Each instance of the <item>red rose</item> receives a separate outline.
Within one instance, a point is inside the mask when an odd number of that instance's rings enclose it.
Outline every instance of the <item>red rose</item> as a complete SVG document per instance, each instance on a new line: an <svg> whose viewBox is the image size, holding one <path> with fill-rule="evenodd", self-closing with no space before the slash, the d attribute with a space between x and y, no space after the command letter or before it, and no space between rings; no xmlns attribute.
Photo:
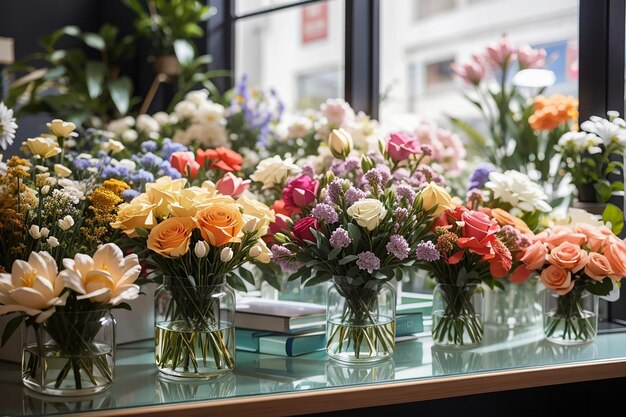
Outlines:
<svg viewBox="0 0 626 417"><path fill-rule="evenodd" d="M206 150L198 149L197 152L197 161L199 164L208 168L219 169L229 172L235 171L234 172L240 171L243 163L243 157L233 150L223 147L217 147L219 148Z"/></svg>
<svg viewBox="0 0 626 417"><path fill-rule="evenodd" d="M462 213L461 219L464 223L462 230L462 237L459 238L457 243L460 248L467 248L472 252L483 256L485 260L493 258L495 255L491 244L500 228L495 219L492 219L484 213L475 211L467 211Z"/></svg>
<svg viewBox="0 0 626 417"><path fill-rule="evenodd" d="M318 186L318 182L313 179L308 175L303 174L289 182L289 184L284 188L282 193L285 209L298 212L302 207L306 207L315 200Z"/></svg>
<svg viewBox="0 0 626 417"><path fill-rule="evenodd" d="M312 242L316 242L316 239L310 229L318 230L318 224L317 219L311 216L307 216L302 218L295 223L292 229L292 233L293 237L300 241L306 240Z"/></svg>
<svg viewBox="0 0 626 417"><path fill-rule="evenodd" d="M195 161L193 152L183 151L178 152L174 152L170 157L170 162L171 166L181 173L182 175L193 179L197 176L200 167L199 163Z"/></svg>

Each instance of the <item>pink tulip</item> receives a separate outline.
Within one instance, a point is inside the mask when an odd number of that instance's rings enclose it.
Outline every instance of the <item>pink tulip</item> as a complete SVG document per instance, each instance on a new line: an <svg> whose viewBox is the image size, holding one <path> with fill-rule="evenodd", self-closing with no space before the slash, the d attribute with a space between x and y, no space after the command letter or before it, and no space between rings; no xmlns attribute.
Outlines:
<svg viewBox="0 0 626 417"><path fill-rule="evenodd" d="M186 176L192 179L196 177L199 171L200 165L195 159L195 155L193 152L185 151L173 152L170 158L170 164L184 176Z"/></svg>
<svg viewBox="0 0 626 417"><path fill-rule="evenodd" d="M421 153L420 143L416 138L409 134L404 132L391 133L387 141L387 150L391 158L396 162L406 160L412 155Z"/></svg>
<svg viewBox="0 0 626 417"><path fill-rule="evenodd" d="M535 68L540 68L545 66L547 54L545 49L534 49L527 45L523 45L518 49L517 54L519 61L520 69Z"/></svg>
<svg viewBox="0 0 626 417"><path fill-rule="evenodd" d="M484 77L486 71L483 63L478 56L472 54L472 59L468 62L464 63L459 66L455 64L451 66L456 76L457 76L469 84L476 85L480 84Z"/></svg>
<svg viewBox="0 0 626 417"><path fill-rule="evenodd" d="M244 180L236 176L230 172L227 172L222 179L221 179L216 183L216 187L217 191L224 195L231 196L235 198L237 197L247 190L250 186L251 180Z"/></svg>
<svg viewBox="0 0 626 417"><path fill-rule="evenodd" d="M507 67L516 57L515 50L507 34L503 34L499 42L500 43L488 45L485 52L485 57L488 63L490 63L492 67L497 68Z"/></svg>

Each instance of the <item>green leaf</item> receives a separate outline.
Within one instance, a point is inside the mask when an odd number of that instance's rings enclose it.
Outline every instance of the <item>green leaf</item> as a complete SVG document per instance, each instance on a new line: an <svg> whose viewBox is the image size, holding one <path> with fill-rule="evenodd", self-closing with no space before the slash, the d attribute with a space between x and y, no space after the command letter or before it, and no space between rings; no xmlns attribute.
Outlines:
<svg viewBox="0 0 626 417"><path fill-rule="evenodd" d="M341 251L341 248L333 248L328 254L327 260L332 260L336 259L336 258Z"/></svg>
<svg viewBox="0 0 626 417"><path fill-rule="evenodd" d="M14 332L19 328L24 318L23 314L19 314L19 315L10 320L5 327L1 340L0 347L5 345Z"/></svg>
<svg viewBox="0 0 626 417"><path fill-rule="evenodd" d="M247 290L246 286L243 283L239 277L233 276L232 275L227 278L228 284L236 290L246 292Z"/></svg>
<svg viewBox="0 0 626 417"><path fill-rule="evenodd" d="M624 191L624 183L620 181L616 181L611 184L612 191Z"/></svg>
<svg viewBox="0 0 626 417"><path fill-rule="evenodd" d="M348 233L352 241L353 247L358 247L358 245L361 239L361 233L360 228L356 225L352 223L348 223Z"/></svg>
<svg viewBox="0 0 626 417"><path fill-rule="evenodd" d="M184 66L187 65L193 61L195 54L194 49L192 45L189 41L183 39L174 41L174 50L177 58L180 64Z"/></svg>
<svg viewBox="0 0 626 417"><path fill-rule="evenodd" d="M83 33L82 37L84 42L89 46L97 50L102 51L105 49L105 43L103 38L99 35L95 33L87 32L88 33Z"/></svg>
<svg viewBox="0 0 626 417"><path fill-rule="evenodd" d="M47 70L45 75L43 78L46 80L52 80L57 79L61 77L65 74L67 70L66 67L62 66L57 66L59 67L52 68Z"/></svg>
<svg viewBox="0 0 626 417"><path fill-rule="evenodd" d="M477 146L481 147L486 146L487 141L485 137L473 127L469 124L463 120L452 117L449 117L452 124L466 134L471 141Z"/></svg>
<svg viewBox="0 0 626 417"><path fill-rule="evenodd" d="M339 261L339 265L344 265L350 262L354 261L359 258L355 255L347 255Z"/></svg>
<svg viewBox="0 0 626 417"><path fill-rule="evenodd" d="M614 234L618 235L622 230L624 226L624 214L622 210L618 207L612 204L607 204L603 213L602 218L603 222L611 224L611 228Z"/></svg>
<svg viewBox="0 0 626 417"><path fill-rule="evenodd" d="M243 267L240 267L238 271L240 276L245 280L250 283L250 284L255 285L255 280L253 275L252 272L247 269Z"/></svg>
<svg viewBox="0 0 626 417"><path fill-rule="evenodd" d="M121 303L117 305L112 307L112 308L117 309L122 309L130 311L132 310L131 306L127 303Z"/></svg>
<svg viewBox="0 0 626 417"><path fill-rule="evenodd" d="M183 29L183 33L188 37L201 37L205 34L204 33L203 29L198 25L194 23L190 22L184 25L182 29Z"/></svg>
<svg viewBox="0 0 626 417"><path fill-rule="evenodd" d="M605 180L594 183L594 188L598 197L601 202L605 202L608 201L612 194L612 190L610 184Z"/></svg>
<svg viewBox="0 0 626 417"><path fill-rule="evenodd" d="M88 61L86 65L86 81L89 95L91 99L95 99L101 95L106 71L106 66L103 62L95 61Z"/></svg>
<svg viewBox="0 0 626 417"><path fill-rule="evenodd" d="M145 229L139 227L135 227L135 232L139 237L144 238L144 239L148 237L149 233L149 231Z"/></svg>
<svg viewBox="0 0 626 417"><path fill-rule="evenodd" d="M130 100L133 88L133 84L130 78L125 76L115 80L109 82L108 87L109 92L114 103L118 111L121 115L125 115L129 111Z"/></svg>
<svg viewBox="0 0 626 417"><path fill-rule="evenodd" d="M603 296L609 294L613 288L613 284L611 278L605 277L602 282L598 282L594 280L590 280L585 287L586 290L595 295Z"/></svg>

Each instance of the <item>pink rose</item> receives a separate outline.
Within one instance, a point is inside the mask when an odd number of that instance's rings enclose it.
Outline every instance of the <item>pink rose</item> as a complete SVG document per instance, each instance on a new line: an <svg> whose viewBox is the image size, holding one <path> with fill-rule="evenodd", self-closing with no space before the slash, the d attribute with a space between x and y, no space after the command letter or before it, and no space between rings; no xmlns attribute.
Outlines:
<svg viewBox="0 0 626 417"><path fill-rule="evenodd" d="M519 58L520 69L537 68L541 68L545 66L547 54L545 49L534 49L527 45L522 45L517 52L518 60Z"/></svg>
<svg viewBox="0 0 626 417"><path fill-rule="evenodd" d="M527 269L532 270L537 270L541 269L544 265L546 261L546 256L548 251L544 244L539 241L533 242L533 244L526 248L523 256L520 260L526 265Z"/></svg>
<svg viewBox="0 0 626 417"><path fill-rule="evenodd" d="M608 259L605 256L595 252L589 253L589 259L587 264L584 270L585 274L591 278L597 281L601 281L607 276L613 275L613 270Z"/></svg>
<svg viewBox="0 0 626 417"><path fill-rule="evenodd" d="M580 223L575 226L575 232L583 234L587 237L587 246L591 251L598 252L602 246L605 240L609 239L614 236L611 230L604 226L595 226L583 223Z"/></svg>
<svg viewBox="0 0 626 417"><path fill-rule="evenodd" d="M551 265L543 270L540 277L546 288L556 291L558 295L563 295L569 292L574 286L575 282L571 280L571 272L554 265Z"/></svg>
<svg viewBox="0 0 626 417"><path fill-rule="evenodd" d="M185 151L173 152L170 158L170 162L171 166L181 173L182 175L193 179L197 176L200 166L200 164L196 161L194 152Z"/></svg>
<svg viewBox="0 0 626 417"><path fill-rule="evenodd" d="M312 242L316 243L316 239L310 229L318 230L318 224L317 219L311 216L307 216L302 218L295 223L292 229L292 234L294 238L300 241L306 240Z"/></svg>
<svg viewBox="0 0 626 417"><path fill-rule="evenodd" d="M618 280L626 276L626 243L618 238L613 238L606 241L605 242L602 249L603 254L608 260L614 273L613 278Z"/></svg>
<svg viewBox="0 0 626 417"><path fill-rule="evenodd" d="M284 208L288 210L299 212L300 209L309 205L316 199L316 195L319 183L306 174L303 174L289 182L287 186L283 190L282 194L284 202Z"/></svg>
<svg viewBox="0 0 626 417"><path fill-rule="evenodd" d="M515 58L515 50L507 34L504 34L498 43L489 45L485 51L485 57L492 67L497 69L510 64Z"/></svg>
<svg viewBox="0 0 626 417"><path fill-rule="evenodd" d="M235 198L237 197L247 190L250 186L251 180L245 180L236 176L230 172L227 172L216 184L216 188L221 194L231 196Z"/></svg>
<svg viewBox="0 0 626 417"><path fill-rule="evenodd" d="M274 222L270 223L269 228L272 234L281 233L289 229L289 225L291 221L289 217L285 215L280 213L276 213Z"/></svg>
<svg viewBox="0 0 626 417"><path fill-rule="evenodd" d="M421 153L420 144L416 138L404 132L391 133L387 140L387 150L391 158L396 162L406 160L412 155Z"/></svg>
<svg viewBox="0 0 626 417"><path fill-rule="evenodd" d="M565 242L551 250L551 252L546 256L546 260L551 264L567 270L571 270L572 274L581 270L586 266L588 259L588 253L577 245L569 242Z"/></svg>

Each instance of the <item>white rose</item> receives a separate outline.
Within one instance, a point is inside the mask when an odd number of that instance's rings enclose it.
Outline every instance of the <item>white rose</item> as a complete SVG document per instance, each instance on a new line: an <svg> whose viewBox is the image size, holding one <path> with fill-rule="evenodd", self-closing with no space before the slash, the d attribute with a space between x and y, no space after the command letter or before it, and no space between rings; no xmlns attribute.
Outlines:
<svg viewBox="0 0 626 417"><path fill-rule="evenodd" d="M379 200L371 198L367 198L356 202L347 209L347 214L357 221L359 225L366 228L367 230L372 231L378 227L379 223L386 216L387 211L383 205Z"/></svg>
<svg viewBox="0 0 626 417"><path fill-rule="evenodd" d="M293 158L287 158L284 160L279 156L275 156L263 160L258 164L257 168L250 178L254 181L259 182L263 184L262 188L267 189L281 184L288 176L297 174L301 172L301 168L294 164Z"/></svg>
<svg viewBox="0 0 626 417"><path fill-rule="evenodd" d="M208 101L201 104L197 110L193 118L194 122L201 123L218 123L222 121L224 114L225 109L222 105Z"/></svg>

